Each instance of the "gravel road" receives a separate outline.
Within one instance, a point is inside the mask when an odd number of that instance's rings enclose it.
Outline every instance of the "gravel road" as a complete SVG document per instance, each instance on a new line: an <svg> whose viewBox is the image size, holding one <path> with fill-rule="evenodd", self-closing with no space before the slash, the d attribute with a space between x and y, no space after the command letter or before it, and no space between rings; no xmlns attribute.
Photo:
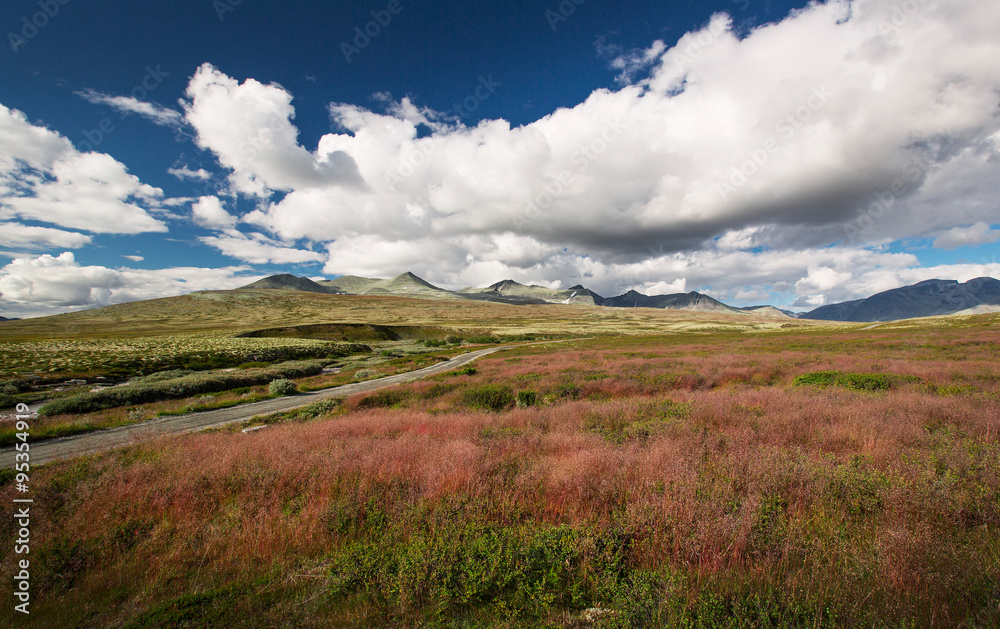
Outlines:
<svg viewBox="0 0 1000 629"><path fill-rule="evenodd" d="M403 374L306 393L223 409L172 417L166 417L137 424L32 444L30 450L32 467L52 461L79 457L109 449L126 446L158 437L218 427L247 420L254 416L291 410L328 398L343 397L421 379L459 368L483 356L514 347L509 345L474 351L431 366ZM16 451L10 447L0 450L0 467L13 467Z"/></svg>

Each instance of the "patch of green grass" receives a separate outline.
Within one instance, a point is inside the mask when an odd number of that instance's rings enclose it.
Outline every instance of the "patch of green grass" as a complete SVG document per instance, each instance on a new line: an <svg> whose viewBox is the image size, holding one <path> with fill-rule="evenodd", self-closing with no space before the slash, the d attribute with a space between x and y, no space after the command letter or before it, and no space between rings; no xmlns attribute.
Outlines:
<svg viewBox="0 0 1000 629"><path fill-rule="evenodd" d="M496 412L500 412L514 406L516 402L513 390L508 385L492 384L467 389L462 392L461 400L463 405L475 409Z"/></svg>
<svg viewBox="0 0 1000 629"><path fill-rule="evenodd" d="M895 387L904 382L916 382L920 380L916 377L887 374L863 373L847 373L832 371L822 371L803 374L795 378L794 384L798 386L817 386L821 387L836 386L852 390L873 392L888 390Z"/></svg>
<svg viewBox="0 0 1000 629"><path fill-rule="evenodd" d="M402 404L409 396L408 390L397 388L385 388L377 391L365 397L358 402L357 407L359 409L383 408L396 406Z"/></svg>
<svg viewBox="0 0 1000 629"><path fill-rule="evenodd" d="M641 404L635 413L629 413L610 405L587 415L584 421L584 428L597 433L615 444L631 440L645 441L655 434L659 433L672 421L687 417L690 413L691 407L690 403L679 403L668 400L659 400Z"/></svg>

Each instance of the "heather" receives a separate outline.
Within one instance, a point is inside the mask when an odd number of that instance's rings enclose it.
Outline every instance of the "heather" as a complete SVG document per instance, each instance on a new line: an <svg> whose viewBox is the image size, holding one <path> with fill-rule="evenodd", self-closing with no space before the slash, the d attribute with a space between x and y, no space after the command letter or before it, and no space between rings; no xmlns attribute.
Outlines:
<svg viewBox="0 0 1000 629"><path fill-rule="evenodd" d="M605 338L502 352L477 362L475 372L442 376L264 420L268 428L248 434L225 430L166 439L35 471L36 503L45 506L34 526L39 626L227 626L986 627L1000 623L1000 396L996 333L991 329L942 330Z"/></svg>

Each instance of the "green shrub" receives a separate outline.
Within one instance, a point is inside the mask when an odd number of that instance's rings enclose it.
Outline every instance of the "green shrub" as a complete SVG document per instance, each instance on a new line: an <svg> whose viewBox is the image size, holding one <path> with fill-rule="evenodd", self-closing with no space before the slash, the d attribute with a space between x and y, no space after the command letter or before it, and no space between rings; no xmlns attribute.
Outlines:
<svg viewBox="0 0 1000 629"><path fill-rule="evenodd" d="M537 401L537 395L535 391L527 390L522 390L517 393L517 405L520 407L527 407L534 406Z"/></svg>
<svg viewBox="0 0 1000 629"><path fill-rule="evenodd" d="M383 376L385 374L381 371L376 369L363 369L356 371L353 375L353 379L359 381L372 379Z"/></svg>
<svg viewBox="0 0 1000 629"><path fill-rule="evenodd" d="M833 371L824 371L804 374L795 378L794 384L800 386L808 385L815 386L837 386L858 391L881 391L890 389L902 382L912 382L920 379L910 376L901 376L886 374L845 373Z"/></svg>
<svg viewBox="0 0 1000 629"><path fill-rule="evenodd" d="M87 413L110 408L143 404L172 399L180 399L200 394L221 392L248 386L268 384L274 380L312 376L321 373L324 366L323 361L295 361L276 365L267 369L252 369L243 371L206 374L194 374L159 382L147 382L80 394L52 401L41 408L39 414L48 416L71 413Z"/></svg>
<svg viewBox="0 0 1000 629"><path fill-rule="evenodd" d="M477 369L472 366L467 366L461 369L450 373L452 375L456 376L465 375L471 376L477 374Z"/></svg>
<svg viewBox="0 0 1000 629"><path fill-rule="evenodd" d="M359 401L357 408L362 409L392 407L406 400L408 396L405 390L397 388L389 388L377 391Z"/></svg>
<svg viewBox="0 0 1000 629"><path fill-rule="evenodd" d="M264 368L270 365L267 363L258 361L254 361L241 364L236 367L239 369L245 369Z"/></svg>
<svg viewBox="0 0 1000 629"><path fill-rule="evenodd" d="M508 385L486 385L480 387L472 388L463 392L462 399L463 404L472 408L490 411L499 412L514 406L515 398L513 391Z"/></svg>
<svg viewBox="0 0 1000 629"><path fill-rule="evenodd" d="M286 379L273 380L269 385L269 393L272 395L285 396L292 395L298 392L298 387L293 381Z"/></svg>
<svg viewBox="0 0 1000 629"><path fill-rule="evenodd" d="M171 380L190 375L196 372L188 370L182 370L176 369L172 370L162 371L132 379L129 383L129 385L149 384Z"/></svg>

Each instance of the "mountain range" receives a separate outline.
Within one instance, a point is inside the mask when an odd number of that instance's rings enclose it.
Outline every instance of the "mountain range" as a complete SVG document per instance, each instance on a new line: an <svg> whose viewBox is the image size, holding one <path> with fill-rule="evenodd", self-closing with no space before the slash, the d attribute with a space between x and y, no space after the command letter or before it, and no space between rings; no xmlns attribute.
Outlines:
<svg viewBox="0 0 1000 629"><path fill-rule="evenodd" d="M459 299L523 305L560 304L592 305L610 307L637 307L718 312L745 313L754 312L759 315L785 317L790 316L769 306L744 309L731 307L708 296L696 292L649 296L633 291L611 298L606 298L580 285L563 290L534 285L524 285L512 280L504 280L484 288L467 288L457 291L451 291L436 286L408 272L394 278L384 279L346 276L331 280L317 281L291 275L276 275L243 287L243 289L278 289L349 295L380 295L407 296L430 299Z"/></svg>
<svg viewBox="0 0 1000 629"><path fill-rule="evenodd" d="M521 305L532 304L570 304L625 308L632 307L753 314L779 318L797 318L852 322L880 322L920 317L1000 311L1000 281L988 277L973 279L963 284L953 280L931 280L881 293L865 299L823 306L807 313L798 314L768 305L739 308L727 305L709 296L696 292L661 295L646 295L633 290L615 297L605 298L579 284L564 290L534 285L524 285L512 280L504 280L484 288L467 288L457 291L440 288L408 272L389 279L344 276L333 280L316 281L292 275L276 275L255 282L242 289L294 290L328 294L404 296L427 299L461 299Z"/></svg>
<svg viewBox="0 0 1000 629"><path fill-rule="evenodd" d="M863 322L880 322L921 317L957 314L964 314L970 310L989 311L988 306L1000 306L1000 281L989 277L981 277L963 283L953 280L928 280L912 285L879 293L868 298L823 306L801 316L803 318L836 321Z"/></svg>

